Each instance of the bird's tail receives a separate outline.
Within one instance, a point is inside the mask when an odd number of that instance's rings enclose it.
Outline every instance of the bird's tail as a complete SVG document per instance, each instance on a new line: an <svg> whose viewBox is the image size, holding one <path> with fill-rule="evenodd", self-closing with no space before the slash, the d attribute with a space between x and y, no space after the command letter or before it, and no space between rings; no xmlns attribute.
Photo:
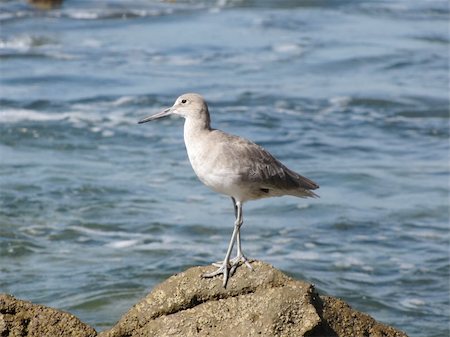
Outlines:
<svg viewBox="0 0 450 337"><path fill-rule="evenodd" d="M313 190L319 189L319 185L310 179L296 173L289 169L287 169L286 174L296 183L297 187L291 191L294 196L302 197L306 197L319 198L319 195L313 192Z"/></svg>

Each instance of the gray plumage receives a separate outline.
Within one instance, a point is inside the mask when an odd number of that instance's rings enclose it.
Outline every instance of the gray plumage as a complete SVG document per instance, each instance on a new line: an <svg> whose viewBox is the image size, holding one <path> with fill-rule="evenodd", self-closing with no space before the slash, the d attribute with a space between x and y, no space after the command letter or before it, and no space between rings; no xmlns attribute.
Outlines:
<svg viewBox="0 0 450 337"><path fill-rule="evenodd" d="M291 195L299 197L316 197L315 193L310 190L318 189L318 185L312 181L289 169L262 147L244 138L227 134L219 130L212 129L205 139L207 143L208 152L208 157L203 164L209 166L211 170L220 169L224 169L236 176L235 184L246 184L246 195L241 197L241 201L253 200L262 198L286 195ZM230 195L236 198L240 198L237 195Z"/></svg>
<svg viewBox="0 0 450 337"><path fill-rule="evenodd" d="M184 131L184 139L190 163L199 179L206 185L216 192L230 196L233 201L236 218L233 234L224 261L216 264L220 269L202 276L211 277L223 273L223 286L227 284L229 275L232 275L239 264L244 263L250 268L252 267L242 252L240 238L240 228L243 222L242 211L242 204L246 201L269 197L288 195L300 197L318 197L313 191L319 187L315 182L289 169L262 147L242 137L231 135L219 130L211 128L209 111L206 102L200 95L191 93L180 96L172 107L161 112L143 119L138 123L143 123L173 114L179 115L185 118ZM237 256L230 261L230 255L236 241L237 245Z"/></svg>

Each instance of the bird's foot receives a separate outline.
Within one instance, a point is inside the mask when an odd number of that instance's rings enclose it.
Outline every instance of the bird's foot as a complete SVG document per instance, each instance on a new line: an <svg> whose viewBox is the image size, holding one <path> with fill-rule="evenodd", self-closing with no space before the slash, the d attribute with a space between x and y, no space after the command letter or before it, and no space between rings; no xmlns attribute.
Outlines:
<svg viewBox="0 0 450 337"><path fill-rule="evenodd" d="M250 269L253 270L253 269L248 259L242 254L238 254L235 258L231 259L228 263L227 261L222 261L211 264L219 268L211 273L205 273L201 276L204 278L211 278L215 276L223 274L223 285L225 289L229 278L229 277L233 276L236 270L239 265L244 264Z"/></svg>
<svg viewBox="0 0 450 337"><path fill-rule="evenodd" d="M253 268L250 263L247 257L242 254L238 254L231 262L232 266L237 265L239 265L239 263L245 264L250 270L253 270Z"/></svg>
<svg viewBox="0 0 450 337"><path fill-rule="evenodd" d="M232 274L231 272L232 268L228 262L225 261L220 264L218 269L215 271L208 273L201 274L203 278L210 278L218 275L223 274L223 286L225 289L229 278ZM212 264L215 265L217 264ZM234 269L233 272L234 274Z"/></svg>
<svg viewBox="0 0 450 337"><path fill-rule="evenodd" d="M242 254L238 254L235 258L231 259L230 262L232 272L230 274L231 277L233 275L235 270L239 265L240 263L245 264L250 270L254 270L253 269L247 257L246 257ZM214 266L219 267L221 267L222 266L224 262L223 261L219 261L211 264Z"/></svg>

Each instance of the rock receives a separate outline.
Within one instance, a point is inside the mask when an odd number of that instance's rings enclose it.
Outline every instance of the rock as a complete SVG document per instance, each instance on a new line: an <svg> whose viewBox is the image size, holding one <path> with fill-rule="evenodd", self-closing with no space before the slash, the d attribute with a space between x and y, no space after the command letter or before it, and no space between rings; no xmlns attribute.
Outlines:
<svg viewBox="0 0 450 337"><path fill-rule="evenodd" d="M39 9L46 10L57 8L61 6L63 1L64 0L28 0L29 3Z"/></svg>
<svg viewBox="0 0 450 337"><path fill-rule="evenodd" d="M389 326L379 323L374 319L368 315L354 310L346 303L344 301L328 296L320 296L321 302L319 309L322 317L327 323L333 332L338 336L358 336L385 337L389 336L398 337L406 336L406 334Z"/></svg>
<svg viewBox="0 0 450 337"><path fill-rule="evenodd" d="M235 275L231 278L226 289L222 287L221 278L204 279L199 276L215 267L194 267L171 277L159 285L145 298L128 311L112 329L99 334L99 337L178 336L282 336L311 337L316 336L407 337L403 332L376 322L372 317L353 310L343 301L327 296L319 296L312 285L291 278L267 264L255 261L252 265L254 270L243 267L238 268Z"/></svg>
<svg viewBox="0 0 450 337"><path fill-rule="evenodd" d="M219 337L238 336L255 336L314 337L324 336L341 337L407 337L405 333L377 322L368 315L356 311L343 301L332 297L319 295L311 284L293 279L265 263L254 261L252 265L254 270L243 267L238 268L235 275L229 280L227 289L222 288L222 278L202 279L201 274L215 267L194 267L171 277L159 285L147 296L126 313L113 328L97 335L95 330L68 313L17 299L9 295L0 294L0 337L60 337L64 336L79 337L116 337L215 336Z"/></svg>
<svg viewBox="0 0 450 337"><path fill-rule="evenodd" d="M65 336L78 337L93 337L97 335L95 330L82 322L72 314L29 302L16 299L12 296L4 294L0 294L0 336L5 337L61 337Z"/></svg>

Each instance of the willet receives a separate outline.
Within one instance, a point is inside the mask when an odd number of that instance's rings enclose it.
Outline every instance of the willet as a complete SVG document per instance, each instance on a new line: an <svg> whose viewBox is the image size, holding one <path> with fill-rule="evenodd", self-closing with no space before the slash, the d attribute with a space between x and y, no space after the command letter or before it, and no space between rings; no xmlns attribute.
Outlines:
<svg viewBox="0 0 450 337"><path fill-rule="evenodd" d="M144 123L174 114L185 118L184 131L184 139L189 159L193 169L200 180L207 186L216 192L230 196L232 200L236 218L232 235L224 260L213 264L219 268L215 271L201 275L207 278L223 274L223 286L226 287L229 276L233 275L237 267L241 262L251 269L251 265L243 253L241 246L240 229L243 223L242 205L245 201L277 196L289 195L299 197L318 197L313 191L319 187L315 182L296 173L285 166L262 147L242 137L231 135L219 130L211 128L209 111L206 103L200 95L193 93L187 93L177 98L173 106L160 112L139 121L139 123ZM230 259L235 242L237 246L237 254L235 258Z"/></svg>

